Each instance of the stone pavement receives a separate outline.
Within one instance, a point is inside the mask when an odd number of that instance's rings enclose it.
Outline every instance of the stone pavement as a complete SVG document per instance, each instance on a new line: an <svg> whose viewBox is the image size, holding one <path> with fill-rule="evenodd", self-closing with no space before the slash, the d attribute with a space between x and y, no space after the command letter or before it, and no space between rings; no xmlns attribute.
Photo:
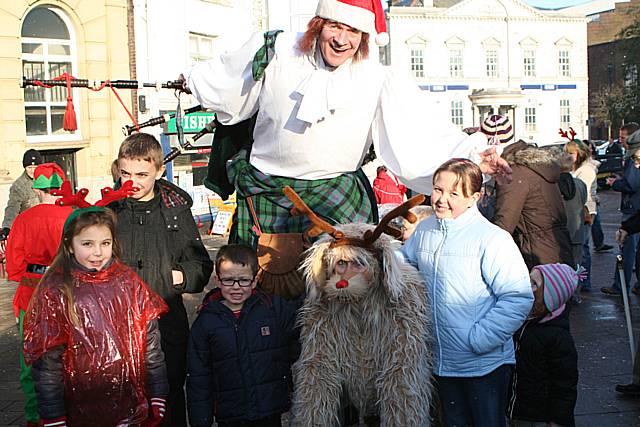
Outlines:
<svg viewBox="0 0 640 427"><path fill-rule="evenodd" d="M572 329L578 351L580 378L578 388L578 400L576 408L576 427L617 427L640 426L640 398L631 399L618 396L614 390L615 384L631 382L631 360L624 316L624 309L621 298L606 296L599 291L599 287L610 285L613 277L615 250L607 253L593 253L592 293L583 294L583 303L573 306L571 315ZM18 381L18 343L17 330L11 309L14 286L5 280L0 280L0 427L25 425L22 415L22 396ZM601 217L607 243L613 244L613 234L619 224L619 214L617 210L620 196L611 192L602 192ZM636 340L640 329L640 297L632 294L630 298ZM216 248L224 243L223 238L206 236L203 239L213 258ZM195 306L199 303L201 295L188 295L185 299L189 313L193 316Z"/></svg>

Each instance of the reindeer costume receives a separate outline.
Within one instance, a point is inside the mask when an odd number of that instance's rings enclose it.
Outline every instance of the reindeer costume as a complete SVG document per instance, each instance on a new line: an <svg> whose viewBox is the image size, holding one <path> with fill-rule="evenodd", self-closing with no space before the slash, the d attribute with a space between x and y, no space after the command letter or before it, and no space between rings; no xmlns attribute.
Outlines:
<svg viewBox="0 0 640 427"><path fill-rule="evenodd" d="M379 414L382 426L425 426L430 424L429 411L431 396L431 355L428 341L431 334L431 319L424 284L417 270L399 259L395 253L397 246L392 238L381 233L393 231L386 225L393 218L402 214L411 220L409 208L420 203L421 195L388 213L377 228L364 224L349 224L333 227L319 220L289 188L284 191L298 209L308 214L315 227L307 233L312 237L323 231L329 233L316 241L307 252L302 268L306 281L307 297L299 316L302 352L294 368L295 391L292 412L297 426L333 426L339 423L338 415L341 393L345 392L362 417ZM334 271L336 266L351 263L361 272L344 281Z"/></svg>

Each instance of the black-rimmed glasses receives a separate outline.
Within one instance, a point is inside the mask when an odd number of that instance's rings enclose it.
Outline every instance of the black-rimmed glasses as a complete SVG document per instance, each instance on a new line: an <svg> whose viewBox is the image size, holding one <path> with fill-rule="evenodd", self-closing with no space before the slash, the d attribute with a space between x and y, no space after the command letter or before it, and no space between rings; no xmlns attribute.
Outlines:
<svg viewBox="0 0 640 427"><path fill-rule="evenodd" d="M218 280L220 281L221 285L228 287L233 287L236 283L241 287L250 287L255 279L255 276L249 279L250 278L237 278L239 279L233 278L221 278L218 274Z"/></svg>

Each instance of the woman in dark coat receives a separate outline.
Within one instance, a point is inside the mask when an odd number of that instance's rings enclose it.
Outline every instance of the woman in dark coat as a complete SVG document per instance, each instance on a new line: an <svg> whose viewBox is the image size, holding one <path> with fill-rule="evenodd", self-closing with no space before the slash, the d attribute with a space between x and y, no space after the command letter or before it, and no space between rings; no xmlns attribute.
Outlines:
<svg viewBox="0 0 640 427"><path fill-rule="evenodd" d="M512 180L508 183L498 183L497 188L494 223L500 227L511 233L529 269L539 264L560 263L567 264L575 268L570 242L565 209L558 183L561 171L554 155L548 151L527 144L523 141L518 141L505 149L502 156L513 168Z"/></svg>

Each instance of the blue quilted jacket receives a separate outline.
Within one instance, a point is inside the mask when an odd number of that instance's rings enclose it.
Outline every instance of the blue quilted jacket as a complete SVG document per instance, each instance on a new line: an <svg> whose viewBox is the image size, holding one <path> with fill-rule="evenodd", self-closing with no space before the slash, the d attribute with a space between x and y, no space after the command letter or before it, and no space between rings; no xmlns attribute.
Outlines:
<svg viewBox="0 0 640 427"><path fill-rule="evenodd" d="M456 377L478 377L489 373L504 364L515 364L515 356L512 335L523 323L533 304L533 297L527 267L511 236L505 231L487 221L475 205L457 218L440 220L433 216L421 222L414 233L400 251L406 261L418 267L425 280L432 310L435 339L435 356L434 373L439 376Z"/></svg>

